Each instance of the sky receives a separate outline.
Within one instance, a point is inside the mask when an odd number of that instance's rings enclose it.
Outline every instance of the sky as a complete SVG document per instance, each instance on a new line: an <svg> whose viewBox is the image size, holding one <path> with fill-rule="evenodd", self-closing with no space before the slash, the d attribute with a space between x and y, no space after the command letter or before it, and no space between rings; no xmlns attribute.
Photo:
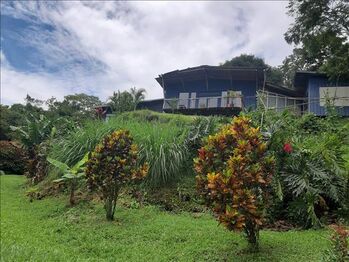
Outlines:
<svg viewBox="0 0 349 262"><path fill-rule="evenodd" d="M158 75L171 71L201 65L216 65L242 53L253 54L263 58L269 64L275 66L281 64L283 59L291 53L292 47L286 43L283 36L292 21L286 13L287 1L266 1L178 2L145 2L141 1L119 2L106 1L94 2L90 1L82 2L77 1L43 2L25 1L11 2L1 1L1 103L9 105L16 103L23 103L26 95L44 100L53 97L61 99L66 95L81 92L97 96L104 102L115 91L124 91L134 87L146 89L146 99L163 98L163 90L155 80Z"/></svg>

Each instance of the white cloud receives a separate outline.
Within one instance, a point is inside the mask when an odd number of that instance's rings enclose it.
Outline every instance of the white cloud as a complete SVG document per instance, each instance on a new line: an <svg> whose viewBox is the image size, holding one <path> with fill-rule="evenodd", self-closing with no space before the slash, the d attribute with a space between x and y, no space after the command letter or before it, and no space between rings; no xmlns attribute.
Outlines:
<svg viewBox="0 0 349 262"><path fill-rule="evenodd" d="M215 65L242 53L252 53L264 57L267 62L273 65L280 64L283 58L290 53L291 49L282 38L291 20L285 13L287 2L131 2L75 2L63 1L48 5L19 2L15 2L15 7L1 6L7 14L35 22L42 21L57 29L48 34L33 26L27 43L40 49L46 66L60 65L57 73L23 73L7 66L1 68L3 101L10 103L22 101L27 92L37 98L48 98L52 96L62 97L67 94L82 91L97 95L104 100L116 90L124 90L134 86L147 89L147 98L162 98L162 89L154 79L158 75L172 70L205 64ZM83 60L83 64L75 63L77 59Z"/></svg>

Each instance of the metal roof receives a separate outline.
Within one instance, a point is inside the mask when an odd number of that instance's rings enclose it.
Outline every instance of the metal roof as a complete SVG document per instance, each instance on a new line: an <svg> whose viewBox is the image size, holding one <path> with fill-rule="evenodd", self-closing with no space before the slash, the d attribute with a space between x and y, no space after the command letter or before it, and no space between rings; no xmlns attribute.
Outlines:
<svg viewBox="0 0 349 262"><path fill-rule="evenodd" d="M216 66L200 65L202 66L193 67L181 70L176 70L163 74L159 75L156 79L159 84L163 87L163 82L172 82L189 80L195 80L208 78L223 79L230 79L232 78L246 80L254 80L257 78L260 80L264 78L263 71L266 68L260 67L232 67Z"/></svg>

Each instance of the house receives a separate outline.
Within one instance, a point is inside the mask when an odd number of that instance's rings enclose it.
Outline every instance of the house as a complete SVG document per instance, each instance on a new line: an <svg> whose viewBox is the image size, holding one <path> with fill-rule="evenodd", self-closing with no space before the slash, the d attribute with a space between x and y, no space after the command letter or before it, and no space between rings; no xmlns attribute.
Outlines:
<svg viewBox="0 0 349 262"><path fill-rule="evenodd" d="M173 71L160 75L155 79L163 89L164 99L150 100L141 102L137 108L145 108L161 112L179 112L185 114L189 114L212 115L216 114L229 115L235 114L244 109L255 109L260 102L266 108L282 111L286 108L294 111L299 114L306 112L312 112L318 115L325 115L325 110L324 106L325 100L324 93L334 96L337 105L343 115L348 115L348 93L349 85L334 86L324 75L311 72L297 72L295 76L295 87L292 89L273 84L268 82L265 76L265 68L252 68L232 67L210 66L205 65L201 66Z"/></svg>
<svg viewBox="0 0 349 262"><path fill-rule="evenodd" d="M304 103L306 106L303 112L308 112L316 114L314 115L322 116L326 115L326 110L325 106L327 101L331 102L336 108L338 113L343 116L349 116L349 81L332 81L324 74L313 72L302 71L295 74L294 84L294 88L300 92L304 97Z"/></svg>

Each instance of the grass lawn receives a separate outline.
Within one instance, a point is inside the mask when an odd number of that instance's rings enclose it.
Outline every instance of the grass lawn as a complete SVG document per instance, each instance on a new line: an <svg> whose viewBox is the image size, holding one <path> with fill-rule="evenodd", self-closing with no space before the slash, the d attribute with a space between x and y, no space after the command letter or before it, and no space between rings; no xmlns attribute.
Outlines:
<svg viewBox="0 0 349 262"><path fill-rule="evenodd" d="M116 210L116 222L106 222L101 204L84 204L74 208L66 207L66 198L51 198L29 202L24 193L23 184L26 178L19 176L1 176L1 261L319 261L323 250L327 248L328 231L290 231L286 233L266 231L261 231L261 252L257 254L247 254L244 250L246 244L239 234L228 232L222 227L210 216L206 215L196 218L189 213L177 214L166 213L150 206L138 209L131 209L120 207Z"/></svg>

